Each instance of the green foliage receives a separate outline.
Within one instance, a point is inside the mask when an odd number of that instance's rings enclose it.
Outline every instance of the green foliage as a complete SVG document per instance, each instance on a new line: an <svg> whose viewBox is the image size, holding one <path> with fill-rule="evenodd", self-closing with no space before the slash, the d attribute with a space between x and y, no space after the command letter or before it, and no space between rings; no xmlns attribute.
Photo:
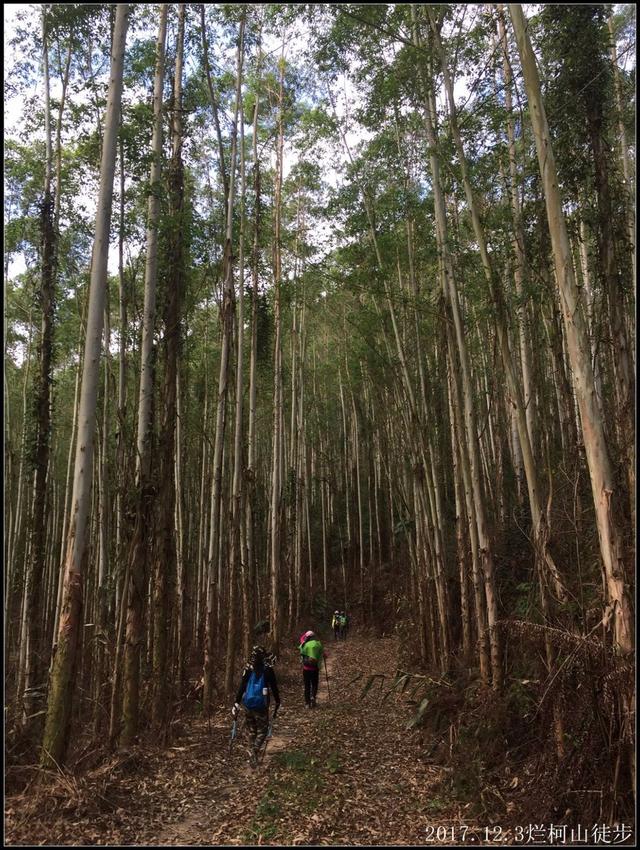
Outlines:
<svg viewBox="0 0 640 850"><path fill-rule="evenodd" d="M283 811L298 810L303 817L311 815L321 803L323 789L325 785L324 768L331 776L342 771L339 752L331 752L324 765L314 756L303 750L281 750L272 756L273 769L268 787L258 803L255 815L245 836L245 840L261 841L275 838L279 833L278 819Z"/></svg>
<svg viewBox="0 0 640 850"><path fill-rule="evenodd" d="M612 71L607 49L609 39L606 21L607 13L605 6L585 5L579 6L544 6L539 16L545 77L549 82L544 93L550 127L557 142L555 146L559 171L567 189L577 193L591 173L592 167L590 151L588 121L604 122L601 129L605 132L612 119L611 106L613 102ZM589 62L584 61L584 56L589 56Z"/></svg>
<svg viewBox="0 0 640 850"><path fill-rule="evenodd" d="M294 771L303 772L308 771L311 765L311 757L305 750L283 750L272 756L275 763L283 767Z"/></svg>
<svg viewBox="0 0 640 850"><path fill-rule="evenodd" d="M327 758L326 763L326 768L330 774L334 774L343 773L344 769L342 763L340 753L336 751L332 751Z"/></svg>

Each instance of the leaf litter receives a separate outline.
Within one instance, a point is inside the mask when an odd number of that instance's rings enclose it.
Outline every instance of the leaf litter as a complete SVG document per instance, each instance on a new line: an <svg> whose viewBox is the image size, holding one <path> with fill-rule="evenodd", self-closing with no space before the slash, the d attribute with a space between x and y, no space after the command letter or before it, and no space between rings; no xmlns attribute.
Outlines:
<svg viewBox="0 0 640 850"><path fill-rule="evenodd" d="M396 637L371 640L356 635L343 643L327 644L330 699L322 677L316 710L304 711L301 678L295 651L284 652L278 670L283 702L263 762L257 770L250 770L241 740L229 756L230 715L221 707L208 723L200 717L185 721L180 740L166 750L140 744L79 776L41 774L25 790L5 798L5 841L9 845L54 844L136 845L289 844L349 845L424 844L428 828L460 824L460 803L438 799L435 790L446 768L421 761L422 741L408 726L415 713L402 686L390 694L377 687L362 689L361 676L393 678L397 670L398 644Z"/></svg>

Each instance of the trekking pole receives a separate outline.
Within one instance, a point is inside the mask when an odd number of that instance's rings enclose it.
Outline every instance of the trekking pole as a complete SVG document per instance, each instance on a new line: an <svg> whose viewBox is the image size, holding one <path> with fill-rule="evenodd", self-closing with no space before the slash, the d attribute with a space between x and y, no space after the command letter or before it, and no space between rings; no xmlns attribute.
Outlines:
<svg viewBox="0 0 640 850"><path fill-rule="evenodd" d="M231 736L229 746L229 754L231 754L234 742L236 738L237 732L237 721L238 720L234 719L232 726Z"/></svg>
<svg viewBox="0 0 640 850"><path fill-rule="evenodd" d="M324 660L324 665L326 680L327 685L328 697L330 700L330 695L329 682L327 668L326 661L326 657Z"/></svg>

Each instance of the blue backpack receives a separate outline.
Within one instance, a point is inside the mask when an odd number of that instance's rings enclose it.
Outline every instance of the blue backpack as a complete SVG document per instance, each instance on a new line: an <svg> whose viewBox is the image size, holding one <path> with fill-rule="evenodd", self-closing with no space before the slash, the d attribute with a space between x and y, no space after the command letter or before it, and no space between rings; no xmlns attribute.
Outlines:
<svg viewBox="0 0 640 850"><path fill-rule="evenodd" d="M258 710L266 708L266 701L262 691L265 686L264 678L265 674L264 670L258 675L253 669L249 677L243 698L243 703L246 708L252 710Z"/></svg>

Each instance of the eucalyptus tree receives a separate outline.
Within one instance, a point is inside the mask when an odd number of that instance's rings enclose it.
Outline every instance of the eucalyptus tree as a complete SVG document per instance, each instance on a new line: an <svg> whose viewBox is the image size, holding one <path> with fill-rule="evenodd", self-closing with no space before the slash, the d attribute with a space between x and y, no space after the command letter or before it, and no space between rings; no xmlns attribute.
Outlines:
<svg viewBox="0 0 640 850"><path fill-rule="evenodd" d="M144 305L141 350L141 364L138 415L136 469L136 519L122 598L127 600L127 605L123 711L122 743L129 743L137 732L139 711L140 663L140 645L143 638L143 609L149 561L151 444L153 423L152 410L154 379L153 342L155 327L157 276L158 278L158 236L160 208L164 71L167 22L167 4L161 4L159 16L153 98L154 118L147 224Z"/></svg>
<svg viewBox="0 0 640 850"><path fill-rule="evenodd" d="M606 595L605 622L612 623L614 645L621 654L633 651L633 624L625 572L623 544L619 524L611 503L616 491L608 444L605 436L603 420L595 402L596 395L586 329L576 285L571 254L558 184L558 177L550 134L540 87L538 69L521 6L510 3L510 13L519 50L545 196L545 201L554 257L557 284L561 301L570 359L573 370L596 516Z"/></svg>
<svg viewBox="0 0 640 850"><path fill-rule="evenodd" d="M274 220L272 256L274 289L274 374L273 411L270 516L269 524L270 530L270 628L273 651L278 654L282 629L281 587L282 537L283 450L283 413L284 409L282 371L282 242L281 225L284 133L284 55L285 33L283 28L278 81L278 104L275 189L274 196Z"/></svg>
<svg viewBox="0 0 640 850"><path fill-rule="evenodd" d="M115 167L118 120L122 90L123 67L129 8L127 4L120 4L117 9L113 40L110 81L102 155L100 189L96 222L83 375L78 416L78 433L75 463L71 518L65 562L64 589L56 652L53 664L41 758L44 765L55 766L64 760L69 739L71 712L75 681L78 641L81 625L83 567L86 560L87 527L92 481L92 461L95 433L97 387L102 336L113 184Z"/></svg>
<svg viewBox="0 0 640 850"><path fill-rule="evenodd" d="M224 525L221 508L222 498L223 451L227 414L227 396L229 377L229 363L234 324L235 306L233 255L233 230L238 121L240 105L243 63L245 18L243 14L239 24L236 57L236 91L232 132L232 148L229 169L229 181L226 199L225 235L222 270L223 288L223 302L221 307L222 327L222 346L219 371L215 437L213 460L213 484L211 498L211 511L207 577L204 662L204 689L203 704L206 711L210 709L212 696L215 656L215 635L218 624L214 620L216 573L218 577L218 594L221 594L219 563L219 551Z"/></svg>
<svg viewBox="0 0 640 850"><path fill-rule="evenodd" d="M168 171L170 232L168 240L168 258L163 310L164 330L163 346L164 354L164 383L162 391L162 418L160 430L160 464L158 486L158 537L154 561L153 662L154 689L152 707L152 721L156 728L165 729L170 692L168 670L174 591L177 575L175 514L176 510L175 467L177 407L176 397L179 362L181 307L185 283L186 249L186 235L184 208L184 183L182 153L183 139L183 76L186 4L179 4L176 43L171 122L171 159Z"/></svg>
<svg viewBox="0 0 640 850"><path fill-rule="evenodd" d="M258 344L259 269L260 259L261 196L261 177L258 134L261 103L260 83L262 54L261 42L259 39L253 109L252 132L253 229L251 252L251 313L250 336L249 387L248 409L245 507L246 537L246 567L248 575L248 584L253 592L255 589L256 553L255 539L256 535L254 506L256 487L256 436ZM245 623L245 649L249 649L249 633Z"/></svg>
<svg viewBox="0 0 640 850"><path fill-rule="evenodd" d="M42 35L45 135L44 192L41 207L41 279L39 297L42 313L42 325L37 354L39 369L35 390L35 436L31 453L34 472L34 485L30 521L31 530L30 557L26 578L25 597L25 618L27 625L26 667L24 685L24 723L33 716L45 691L44 675L46 668L46 660L42 616L42 587L45 565L46 525L45 521L46 489L50 447L50 395L53 352L53 326L55 303L55 254L54 203L52 183L53 153L52 149L49 68L49 41L47 7L42 6Z"/></svg>

